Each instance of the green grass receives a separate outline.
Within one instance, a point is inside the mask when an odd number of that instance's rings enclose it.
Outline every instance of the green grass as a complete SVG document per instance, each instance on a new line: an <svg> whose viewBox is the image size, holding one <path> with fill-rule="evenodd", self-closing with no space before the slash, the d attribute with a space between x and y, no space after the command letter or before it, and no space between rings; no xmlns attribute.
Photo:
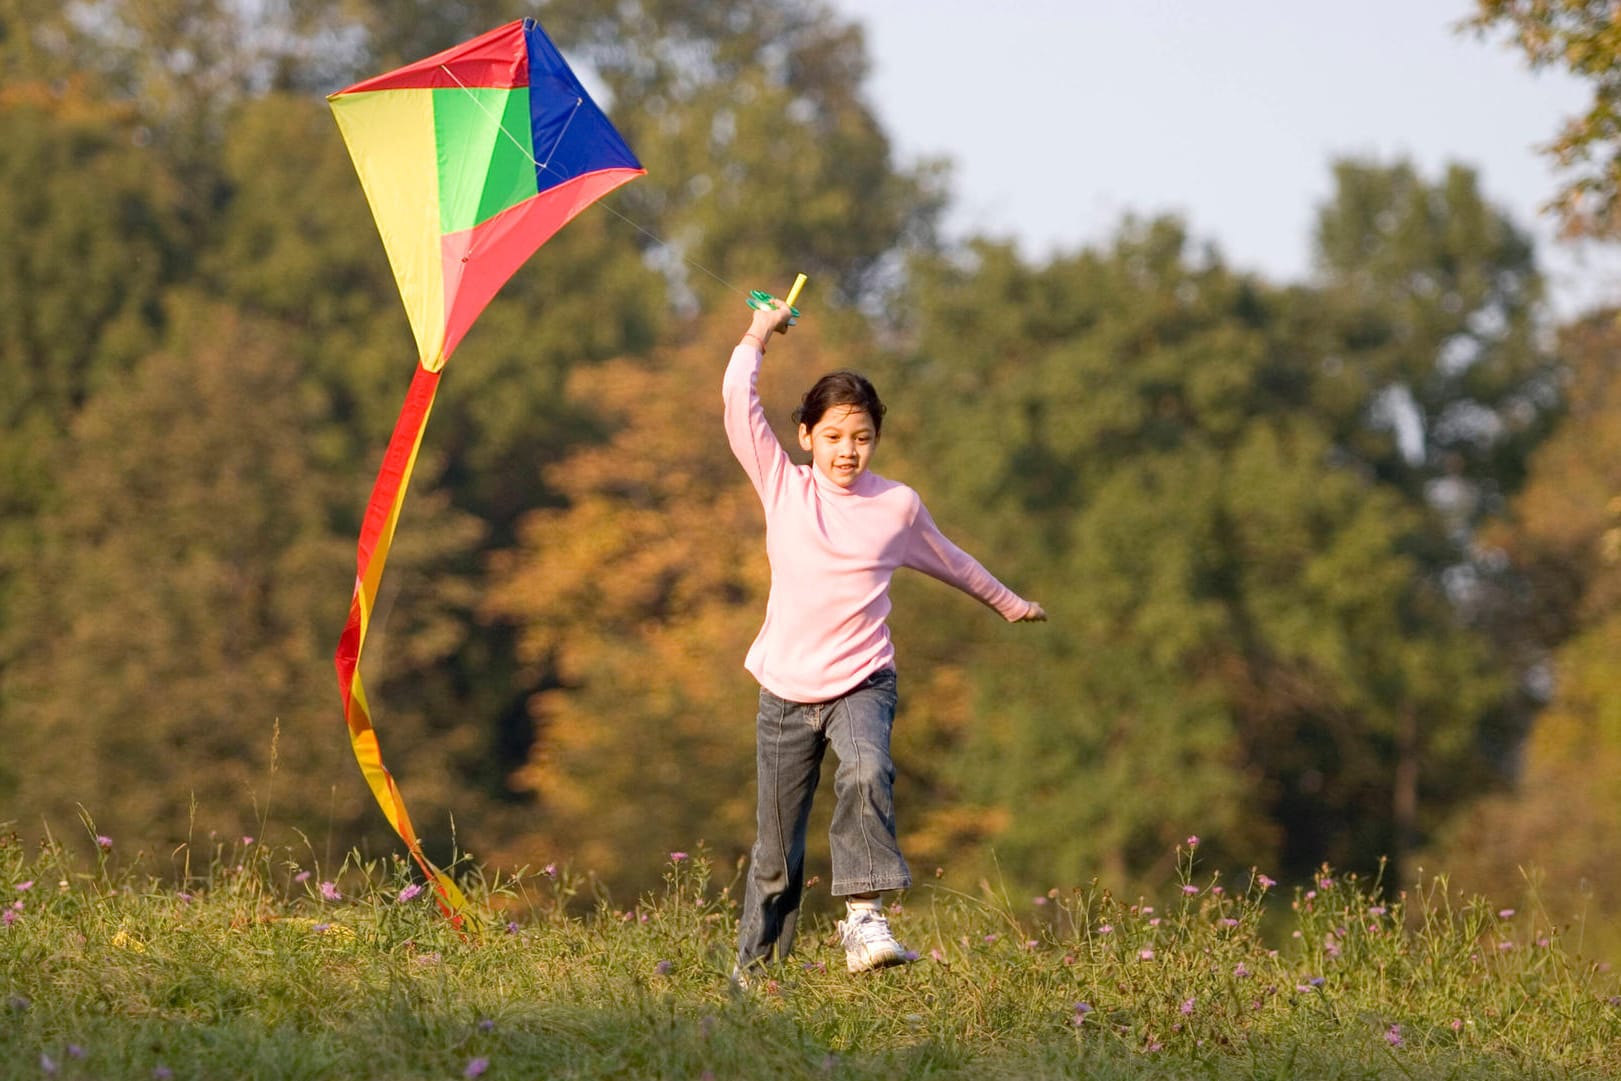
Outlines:
<svg viewBox="0 0 1621 1081"><path fill-rule="evenodd" d="M851 978L822 918L802 930L799 954L744 994L727 981L736 926L732 887L717 887L702 856L671 862L662 891L625 910L602 903L579 915L576 879L543 873L469 879L488 924L459 934L423 894L399 899L411 880L404 862L349 860L325 871L257 844L220 845L207 866L176 886L119 863L107 850L79 861L57 844L33 851L0 839L0 890L9 916L0 933L0 1076L84 1078L884 1078L1599 1078L1621 1073L1621 1000L1614 975L1578 957L1564 932L1533 912L1505 915L1434 880L1400 898L1382 898L1372 883L1324 872L1316 889L1279 897L1255 882L1224 888L1182 851L1182 886L1167 896L1127 903L1095 884L1038 898L1006 898L987 886L970 895L933 884L911 890L890 917L899 937L922 956L909 966ZM324 899L321 882L332 881L343 899Z"/></svg>

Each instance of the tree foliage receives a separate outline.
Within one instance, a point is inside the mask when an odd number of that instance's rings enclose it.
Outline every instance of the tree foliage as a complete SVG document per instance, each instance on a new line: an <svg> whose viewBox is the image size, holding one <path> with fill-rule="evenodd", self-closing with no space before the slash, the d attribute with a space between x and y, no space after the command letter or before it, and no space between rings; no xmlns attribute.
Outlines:
<svg viewBox="0 0 1621 1081"><path fill-rule="evenodd" d="M1611 239L1618 235L1618 200L1621 190L1621 36L1612 5L1581 0L1476 0L1475 11L1462 25L1482 35L1505 31L1510 44L1535 68L1562 69L1588 84L1592 96L1584 113L1568 118L1545 150L1569 178L1549 203L1569 233Z"/></svg>

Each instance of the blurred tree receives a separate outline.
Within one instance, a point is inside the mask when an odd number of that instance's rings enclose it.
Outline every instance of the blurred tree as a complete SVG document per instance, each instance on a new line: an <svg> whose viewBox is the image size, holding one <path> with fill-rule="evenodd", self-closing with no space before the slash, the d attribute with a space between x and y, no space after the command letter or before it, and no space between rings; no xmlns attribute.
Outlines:
<svg viewBox="0 0 1621 1081"><path fill-rule="evenodd" d="M1562 68L1591 86L1592 98L1585 113L1567 120L1556 138L1544 149L1570 178L1550 204L1569 234L1611 238L1621 235L1616 203L1621 192L1621 33L1613 6L1588 0L1475 0L1475 13L1461 24L1483 36L1503 30L1533 68Z"/></svg>
<svg viewBox="0 0 1621 1081"><path fill-rule="evenodd" d="M930 243L943 202L942 167L934 162L903 170L893 159L890 144L866 98L869 64L861 30L826 3L741 0L718 4L679 0L596 1L546 8L545 25L604 82L619 126L651 172L647 180L625 190L624 212L668 242L657 254L681 292L712 300L751 286L763 266L806 271L818 284L819 303L863 304L874 311L895 281L898 249Z"/></svg>
<svg viewBox="0 0 1621 1081"><path fill-rule="evenodd" d="M1440 776L1474 758L1474 737L1505 693L1480 635L1466 629L1412 552L1426 528L1424 507L1340 449L1333 415L1324 416L1316 343L1299 330L1332 309L1312 291L1275 292L1226 270L1212 253L1191 254L1180 226L1164 221L1126 225L1112 251L1079 254L1030 271L1002 246L979 244L967 262L927 261L916 269L919 347L902 374L902 397L928 408L898 410L894 432L945 486L938 516L972 524L986 551L1015 554L1005 573L1055 613L1053 632L999 645L994 666L963 659L986 717L957 748L953 770L963 794L988 809L998 859L1026 875L1152 874L1189 829L1211 838L1210 859L1285 864L1301 872L1322 858L1368 867L1402 843L1394 828L1399 727L1408 713L1431 725L1421 760ZM961 624L936 621L929 653L939 656ZM1444 789L1429 821L1458 790Z"/></svg>
<svg viewBox="0 0 1621 1081"><path fill-rule="evenodd" d="M20 82L10 68L0 70L0 179L9 194L0 206L0 381L7 389L0 397L0 640L26 628L15 595L44 554L40 517L61 501L61 465L71 421L92 395L118 387L162 331L161 293L181 272L183 246L176 205L177 185L162 161L145 152L141 127L129 109L97 100L80 81ZM0 647L0 673L13 662L14 650ZM11 707L0 692L0 716Z"/></svg>
<svg viewBox="0 0 1621 1081"><path fill-rule="evenodd" d="M1546 436L1560 406L1556 359L1536 341L1542 288L1529 237L1482 197L1473 171L1452 165L1435 184L1422 179L1411 166L1342 161L1335 167L1336 193L1321 211L1317 233L1318 297L1308 321L1327 315L1326 324L1300 330L1322 362L1312 403L1342 454L1400 494L1415 516L1407 541L1418 573L1455 608L1459 619L1492 639L1500 667L1512 682L1525 658L1523 631L1514 623L1492 625L1490 616L1504 610L1498 597L1521 588L1499 554L1477 543L1480 523L1505 511L1508 498L1523 481L1530 451ZM1504 769L1526 726L1534 702L1510 681L1497 701L1469 723L1482 759L1474 770L1425 768L1425 746L1440 718L1409 710L1397 710L1389 734L1395 747L1393 806L1397 856L1420 839L1420 790L1468 792L1488 778L1478 767Z"/></svg>
<svg viewBox="0 0 1621 1081"><path fill-rule="evenodd" d="M333 598L345 594L351 538L333 531L334 508L349 494L347 486L311 463L311 448L319 445L326 403L286 369L279 330L192 296L175 296L163 349L140 362L118 393L102 391L74 421L58 475L60 497L40 521L45 542L18 591L17 618L6 627L4 741L16 768L1 817L61 824L82 804L108 830L135 842L160 846L186 837L188 805L194 796L207 824L258 833L246 792L272 798L268 763L273 723L280 722L283 777L275 783L276 818L310 830L319 822L352 827L366 810L363 788L337 805L329 783L353 770L329 679ZM476 535L466 522L443 514L413 534L435 557ZM402 723L397 711L379 726L433 760L428 736ZM416 634L384 649L407 655L434 650L431 621L418 615ZM433 789L416 779L413 794Z"/></svg>
<svg viewBox="0 0 1621 1081"><path fill-rule="evenodd" d="M1621 637L1621 500L1613 494L1621 490L1621 340L1614 311L1594 313L1561 332L1560 353L1569 370L1569 413L1557 431L1533 457L1528 481L1514 502L1512 516L1489 531L1489 540L1525 571L1529 586L1519 615L1547 653L1543 673L1553 692L1525 744L1514 789L1485 798L1438 841L1432 859L1472 887L1507 895L1529 874L1539 901L1557 923L1584 917L1596 951L1613 953L1621 943L1611 928L1621 908L1621 849L1614 832L1621 810L1614 779L1621 771L1621 686L1612 660Z"/></svg>

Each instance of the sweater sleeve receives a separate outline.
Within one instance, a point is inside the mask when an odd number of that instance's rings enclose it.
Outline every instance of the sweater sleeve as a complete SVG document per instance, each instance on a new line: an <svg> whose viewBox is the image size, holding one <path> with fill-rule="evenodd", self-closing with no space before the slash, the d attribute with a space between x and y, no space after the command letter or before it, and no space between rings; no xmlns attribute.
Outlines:
<svg viewBox="0 0 1621 1081"><path fill-rule="evenodd" d="M989 573L979 562L948 539L938 528L925 506L919 501L910 536L904 565L920 571L957 588L979 600L1011 622L1016 622L1028 614L1032 606Z"/></svg>
<svg viewBox="0 0 1621 1081"><path fill-rule="evenodd" d="M764 505L769 509L784 485L792 463L768 422L758 394L758 378L763 352L740 343L732 353L723 381L724 425L730 447L752 482Z"/></svg>

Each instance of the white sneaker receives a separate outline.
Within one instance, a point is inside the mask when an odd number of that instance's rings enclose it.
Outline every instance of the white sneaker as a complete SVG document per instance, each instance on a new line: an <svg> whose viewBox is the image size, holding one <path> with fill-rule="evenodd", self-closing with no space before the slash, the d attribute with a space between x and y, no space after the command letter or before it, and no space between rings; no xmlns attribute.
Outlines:
<svg viewBox="0 0 1621 1081"><path fill-rule="evenodd" d="M847 919L838 922L837 929L846 951L848 971L853 974L904 963L909 960L908 954L894 937L883 914L875 909L858 908L850 910Z"/></svg>

